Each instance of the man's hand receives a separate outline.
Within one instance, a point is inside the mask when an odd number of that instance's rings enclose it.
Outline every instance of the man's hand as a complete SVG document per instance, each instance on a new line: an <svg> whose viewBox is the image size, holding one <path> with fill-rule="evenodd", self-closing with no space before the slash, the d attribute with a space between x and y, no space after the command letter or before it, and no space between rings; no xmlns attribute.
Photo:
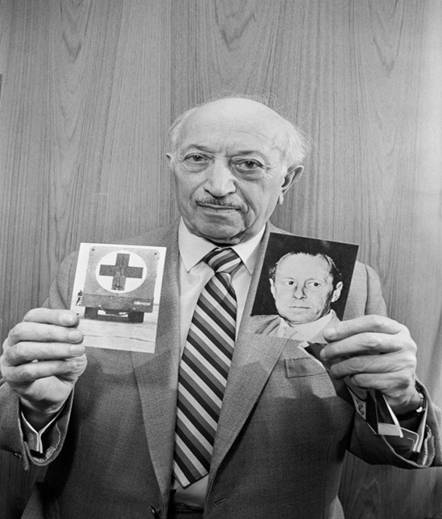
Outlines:
<svg viewBox="0 0 442 519"><path fill-rule="evenodd" d="M386 317L374 315L369 315L338 323L324 329L324 336L329 344L323 348L320 355L323 361L330 366L330 372L334 377L339 378L349 377L353 384L364 389L376 389L383 393L391 407L396 413L400 414L418 406L420 399L415 387L416 353L416 345L412 339L407 328L403 325Z"/></svg>
<svg viewBox="0 0 442 519"><path fill-rule="evenodd" d="M17 324L10 332L3 345L3 353L0 359L0 369L2 377L19 396L26 417L34 427L40 427L47 423L54 414L59 411L69 396L76 381L86 368L87 362L84 346L80 344L83 339L82 333L77 329L78 321L77 315L73 311L38 308L28 312L21 323Z"/></svg>

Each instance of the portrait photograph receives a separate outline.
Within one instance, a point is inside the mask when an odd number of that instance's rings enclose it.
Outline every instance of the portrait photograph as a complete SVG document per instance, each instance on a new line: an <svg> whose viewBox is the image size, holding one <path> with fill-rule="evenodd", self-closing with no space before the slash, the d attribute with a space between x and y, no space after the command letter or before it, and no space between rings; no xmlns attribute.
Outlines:
<svg viewBox="0 0 442 519"><path fill-rule="evenodd" d="M297 336L294 330L312 329L318 332L333 319L342 320L358 249L357 245L276 233L271 233L269 239L249 323L250 332L270 334L288 338ZM297 337L304 337L301 333Z"/></svg>

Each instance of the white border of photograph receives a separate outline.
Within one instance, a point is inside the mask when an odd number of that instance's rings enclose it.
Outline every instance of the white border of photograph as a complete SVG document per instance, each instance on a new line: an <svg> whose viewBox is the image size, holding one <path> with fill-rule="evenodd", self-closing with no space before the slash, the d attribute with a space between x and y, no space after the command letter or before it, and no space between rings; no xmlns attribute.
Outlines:
<svg viewBox="0 0 442 519"><path fill-rule="evenodd" d="M155 349L156 335L166 252L166 247L145 246L118 244L92 243L81 243L80 245L72 294L71 307L80 317L79 329L83 332L84 336L83 344L88 347L140 352L154 353ZM78 294L83 291L86 280L89 262L91 248L105 248L105 256L112 251L116 252L125 251L142 256L143 251L156 251L159 255L157 262L152 312L145 312L143 322L122 322L107 320L95 320L84 317L85 307L78 304Z"/></svg>

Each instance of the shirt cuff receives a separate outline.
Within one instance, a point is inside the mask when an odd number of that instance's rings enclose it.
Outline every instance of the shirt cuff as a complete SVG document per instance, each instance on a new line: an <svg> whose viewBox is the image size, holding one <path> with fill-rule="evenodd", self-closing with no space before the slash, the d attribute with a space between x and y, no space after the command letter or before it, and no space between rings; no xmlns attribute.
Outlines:
<svg viewBox="0 0 442 519"><path fill-rule="evenodd" d="M60 439L60 433L58 429L54 424L64 409L64 405L44 427L37 431L27 420L21 410L20 415L20 424L24 442L29 455L34 461L46 461L51 456L58 446ZM45 443L48 445L46 449L43 442L43 436L46 432Z"/></svg>
<svg viewBox="0 0 442 519"><path fill-rule="evenodd" d="M431 434L430 429L426 426L428 410L428 402L425 401L424 410L418 415L406 420L401 420L394 412L383 394L378 391L362 391L355 391L353 387L347 386L355 407L356 412L362 417L376 434L383 436L394 449L401 455L405 457L417 456L421 452L423 443Z"/></svg>
<svg viewBox="0 0 442 519"><path fill-rule="evenodd" d="M381 395L392 416L394 416L400 426L402 434L402 437L386 437L387 441L398 451L404 451L404 457L407 452L410 455L417 455L421 453L423 444L425 439L431 436L431 432L427 425L428 405L427 399L424 400L423 410L420 413L406 419L403 419L395 414L383 395Z"/></svg>

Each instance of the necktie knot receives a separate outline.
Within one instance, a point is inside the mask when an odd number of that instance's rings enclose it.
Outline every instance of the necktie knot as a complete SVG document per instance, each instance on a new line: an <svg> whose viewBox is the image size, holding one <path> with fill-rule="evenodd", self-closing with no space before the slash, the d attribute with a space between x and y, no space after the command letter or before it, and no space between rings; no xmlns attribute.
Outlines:
<svg viewBox="0 0 442 519"><path fill-rule="evenodd" d="M203 259L216 273L225 273L231 275L240 267L241 263L241 259L238 255L233 249L229 248L215 248L206 255Z"/></svg>

